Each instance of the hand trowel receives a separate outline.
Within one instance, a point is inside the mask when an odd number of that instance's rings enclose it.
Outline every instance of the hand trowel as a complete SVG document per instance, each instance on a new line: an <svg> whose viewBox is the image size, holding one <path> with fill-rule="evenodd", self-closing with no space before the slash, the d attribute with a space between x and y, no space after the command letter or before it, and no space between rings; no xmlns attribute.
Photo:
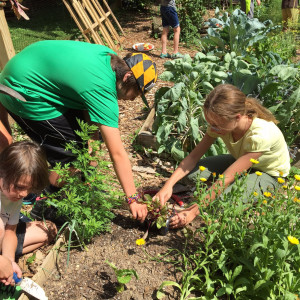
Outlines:
<svg viewBox="0 0 300 300"><path fill-rule="evenodd" d="M13 274L13 278L14 280L16 285L20 286L21 289L28 294L40 300L48 300L43 289L36 283L32 280L28 278L18 278L16 273Z"/></svg>

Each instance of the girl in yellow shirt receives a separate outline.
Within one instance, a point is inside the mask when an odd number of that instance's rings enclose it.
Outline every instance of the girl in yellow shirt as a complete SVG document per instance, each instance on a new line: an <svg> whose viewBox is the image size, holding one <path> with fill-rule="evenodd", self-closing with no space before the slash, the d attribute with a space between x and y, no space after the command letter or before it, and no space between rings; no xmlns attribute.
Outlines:
<svg viewBox="0 0 300 300"><path fill-rule="evenodd" d="M224 185L224 194L231 190L236 174L241 174L252 167L254 170L258 170L262 173L259 177L254 173L248 175L245 193L245 199L254 189L258 194L274 188L278 185L276 176L288 176L290 168L290 161L288 149L282 133L276 125L278 122L269 110L265 108L255 99L246 97L246 95L233 85L224 84L216 87L208 96L204 104L205 119L209 125L206 133L201 141L195 148L181 163L159 192L153 197L159 199L163 206L172 195L173 186L181 179L186 176L191 180L195 180L200 177L208 179L212 173L223 174L223 179L215 182L210 188L212 192L208 200L212 201L218 196L217 187ZM170 226L174 228L182 227L190 222L199 214L198 205L194 204L171 219ZM217 138L222 138L230 154L214 156L200 160ZM206 167L203 171L199 171L199 166ZM258 161L257 165L252 163Z"/></svg>

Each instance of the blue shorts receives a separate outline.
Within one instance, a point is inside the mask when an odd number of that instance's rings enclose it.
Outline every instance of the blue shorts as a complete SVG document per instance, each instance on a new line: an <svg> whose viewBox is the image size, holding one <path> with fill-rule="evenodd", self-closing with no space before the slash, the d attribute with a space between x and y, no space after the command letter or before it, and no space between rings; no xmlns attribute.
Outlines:
<svg viewBox="0 0 300 300"><path fill-rule="evenodd" d="M160 10L162 19L162 25L163 27L167 27L172 26L170 27L175 28L179 26L179 21L176 9L172 7L164 6L160 6Z"/></svg>

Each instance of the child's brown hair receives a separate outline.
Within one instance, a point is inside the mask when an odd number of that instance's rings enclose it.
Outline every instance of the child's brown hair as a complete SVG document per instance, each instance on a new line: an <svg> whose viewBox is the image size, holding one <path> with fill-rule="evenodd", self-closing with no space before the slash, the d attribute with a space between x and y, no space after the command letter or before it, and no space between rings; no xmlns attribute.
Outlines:
<svg viewBox="0 0 300 300"><path fill-rule="evenodd" d="M271 121L277 124L278 122L271 112L260 104L259 101L253 98L247 98L245 94L236 87L232 85L228 84L221 84L209 93L204 104L204 112L207 113L212 112L220 116L229 120L235 118L237 114L246 115L251 118L257 117L263 119L267 121Z"/></svg>
<svg viewBox="0 0 300 300"><path fill-rule="evenodd" d="M32 192L39 192L49 184L48 178L49 174L47 161L46 156L42 148L37 144L33 142L29 141L21 141L13 143L3 150L0 156L0 176L3 180L3 184L4 188L9 190L11 185L17 185L22 176L30 176L31 178Z"/></svg>

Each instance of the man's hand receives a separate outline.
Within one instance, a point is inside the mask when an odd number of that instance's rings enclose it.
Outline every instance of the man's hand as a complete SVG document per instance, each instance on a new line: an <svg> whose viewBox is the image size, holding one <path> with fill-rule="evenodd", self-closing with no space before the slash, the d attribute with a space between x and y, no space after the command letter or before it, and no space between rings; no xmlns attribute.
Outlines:
<svg viewBox="0 0 300 300"><path fill-rule="evenodd" d="M0 255L0 282L4 283L6 285L12 284L11 283L13 275L13 269L11 261L5 257Z"/></svg>
<svg viewBox="0 0 300 300"><path fill-rule="evenodd" d="M130 204L130 209L132 213L133 217L133 218L138 220L142 223L143 223L148 213L147 209L147 205L145 204L141 204L137 202L132 202L134 203Z"/></svg>

